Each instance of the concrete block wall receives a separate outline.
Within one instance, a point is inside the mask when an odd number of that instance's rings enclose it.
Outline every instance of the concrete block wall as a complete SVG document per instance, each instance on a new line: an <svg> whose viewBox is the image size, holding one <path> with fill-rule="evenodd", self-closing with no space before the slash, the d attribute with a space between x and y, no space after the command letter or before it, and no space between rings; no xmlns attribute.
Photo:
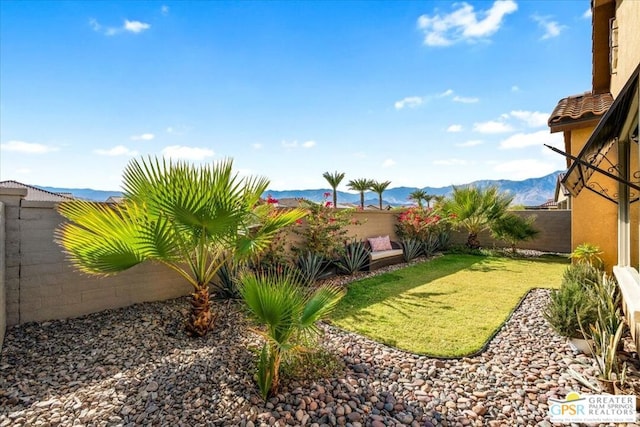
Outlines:
<svg viewBox="0 0 640 427"><path fill-rule="evenodd" d="M61 249L54 241L54 231L64 219L55 211L55 203L23 200L26 190L0 188L0 202L4 208L4 216L0 215L0 225L4 221L4 238L0 235L2 255L0 279L0 288L4 286L4 311L0 300L0 329L4 334L4 323L8 326L28 322L72 317L147 301L163 300L189 294L191 286L180 276L166 267L158 264L146 263L110 277L98 277L78 272L66 259ZM533 248L549 251L566 252L570 251L570 211L538 211L537 226L543 230L538 241L528 244ZM395 230L398 211L355 211L354 216L361 224L348 227L350 236L358 239L389 234L392 240L398 240ZM453 238L464 242L464 232ZM492 245L491 241L487 239L485 244Z"/></svg>
<svg viewBox="0 0 640 427"><path fill-rule="evenodd" d="M4 203L0 202L0 349L1 351L6 328L6 300L5 277L5 224Z"/></svg>
<svg viewBox="0 0 640 427"><path fill-rule="evenodd" d="M524 211L513 211L514 214L525 217L533 215L537 218L534 225L540 232L535 239L527 242L519 243L517 247L523 249L527 249L538 250L546 252L567 253L571 252L571 210L526 210ZM488 231L479 234L479 239L482 247L489 248L495 247L500 248L509 246L503 242L495 240ZM451 240L452 244L461 245L466 243L468 234L464 231L457 231L452 233Z"/></svg>

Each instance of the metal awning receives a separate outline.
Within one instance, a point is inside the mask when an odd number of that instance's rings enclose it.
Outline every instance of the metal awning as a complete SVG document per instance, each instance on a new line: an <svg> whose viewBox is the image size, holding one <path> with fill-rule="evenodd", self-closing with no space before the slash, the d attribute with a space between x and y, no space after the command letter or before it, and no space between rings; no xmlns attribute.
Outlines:
<svg viewBox="0 0 640 427"><path fill-rule="evenodd" d="M632 182L625 179L620 174L619 166L607 158L607 155L616 144L619 137L625 137L632 134L636 143L638 136L638 102L640 85L639 78L640 64L634 72L607 112L603 116L577 158L552 147L551 148L574 161L561 181L574 198L585 188L593 191L617 203L614 193L617 194L617 188L613 192L605 188L600 188L598 183L589 183L589 179L596 172L623 183L640 194L640 186L638 182ZM605 164L601 166L604 160Z"/></svg>

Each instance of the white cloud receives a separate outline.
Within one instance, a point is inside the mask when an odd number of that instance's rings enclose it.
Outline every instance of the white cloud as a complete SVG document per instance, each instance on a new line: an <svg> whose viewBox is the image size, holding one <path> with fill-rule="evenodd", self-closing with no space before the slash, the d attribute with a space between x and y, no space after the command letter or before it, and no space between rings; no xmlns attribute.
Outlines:
<svg viewBox="0 0 640 427"><path fill-rule="evenodd" d="M562 31L567 27L558 23L557 21L553 21L550 17L546 16L541 16L535 15L531 18L537 22L539 26L543 29L544 33L541 38L542 40L551 38L559 36Z"/></svg>
<svg viewBox="0 0 640 427"><path fill-rule="evenodd" d="M162 15L167 16L169 14L170 8L166 5L162 5L161 7L161 11Z"/></svg>
<svg viewBox="0 0 640 427"><path fill-rule="evenodd" d="M449 166L461 166L469 164L466 160L457 158L451 158L449 159L445 159L435 160L432 162L434 165Z"/></svg>
<svg viewBox="0 0 640 427"><path fill-rule="evenodd" d="M479 98L473 97L467 97L455 96L453 99L454 102L467 103L475 103L479 102Z"/></svg>
<svg viewBox="0 0 640 427"><path fill-rule="evenodd" d="M259 150L263 148L263 145L260 143L254 143L253 145L252 143L252 148L256 150Z"/></svg>
<svg viewBox="0 0 640 427"><path fill-rule="evenodd" d="M508 175L509 179L516 180L526 179L537 176L543 176L555 171L558 165L553 163L541 161L537 159L519 159L497 164L493 167L493 171Z"/></svg>
<svg viewBox="0 0 640 427"><path fill-rule="evenodd" d="M474 123L473 128L475 132L491 134L498 133L503 133L510 132L514 129L511 126L501 121L497 121L489 120L491 121Z"/></svg>
<svg viewBox="0 0 640 427"><path fill-rule="evenodd" d="M447 132L455 133L460 132L464 129L463 128L462 125L458 124L455 124L451 125L447 128Z"/></svg>
<svg viewBox="0 0 640 427"><path fill-rule="evenodd" d="M520 90L520 89L517 85L513 85L511 88L511 92L519 92Z"/></svg>
<svg viewBox="0 0 640 427"><path fill-rule="evenodd" d="M213 150L205 148L183 146L177 145L165 147L161 152L164 157L179 159L194 160L203 160L208 157L213 157L215 154Z"/></svg>
<svg viewBox="0 0 640 427"><path fill-rule="evenodd" d="M151 26L150 24L141 22L142 21L130 21L125 19L124 28L127 31L135 33L139 33L143 31L148 30Z"/></svg>
<svg viewBox="0 0 640 427"><path fill-rule="evenodd" d="M417 96L413 96L411 97L406 97L399 101L396 101L394 105L395 109L399 110L405 108L405 107L412 108L418 107L424 103L424 98L422 97Z"/></svg>
<svg viewBox="0 0 640 427"><path fill-rule="evenodd" d="M514 110L509 113L510 116L518 119L526 123L530 127L536 128L537 127L546 127L549 114L536 111L535 112L519 110Z"/></svg>
<svg viewBox="0 0 640 427"><path fill-rule="evenodd" d="M151 133L145 133L138 135L134 135L130 137L131 140L138 141L142 140L143 141L149 141L154 139L155 137L155 135Z"/></svg>
<svg viewBox="0 0 640 427"><path fill-rule="evenodd" d="M382 167L384 168L388 168L392 167L396 165L396 161L390 158L383 160Z"/></svg>
<svg viewBox="0 0 640 427"><path fill-rule="evenodd" d="M99 149L94 150L95 154L106 156L137 156L138 152L134 150L131 150L126 147L122 145L119 145L107 150Z"/></svg>
<svg viewBox="0 0 640 427"><path fill-rule="evenodd" d="M131 21L125 18L123 25L119 27L104 27L94 18L89 19L89 24L93 31L109 36L113 36L125 32L129 32L137 34L147 30L152 27L150 24L139 21Z"/></svg>
<svg viewBox="0 0 640 427"><path fill-rule="evenodd" d="M552 134L547 130L541 130L533 133L517 133L508 137L505 140L501 141L499 147L502 149L515 149L533 146L538 146L542 147L543 144L551 144L549 145L557 144L558 140L562 140L562 134Z"/></svg>
<svg viewBox="0 0 640 427"><path fill-rule="evenodd" d="M585 19L590 19L592 16L592 12L591 8L589 8L583 13L582 17Z"/></svg>
<svg viewBox="0 0 640 427"><path fill-rule="evenodd" d="M13 140L6 143L0 144L0 148L2 151L13 152L17 152L27 154L42 154L57 151L59 150L59 148L42 144L36 143L32 143L21 141Z"/></svg>
<svg viewBox="0 0 640 427"><path fill-rule="evenodd" d="M312 140L310 140L303 143L302 142L302 147L305 148L311 148L315 146L316 144L316 142Z"/></svg>
<svg viewBox="0 0 640 427"><path fill-rule="evenodd" d="M451 89L448 89L442 93L437 95L437 97L446 97L451 95L455 92Z"/></svg>
<svg viewBox="0 0 640 427"><path fill-rule="evenodd" d="M500 1L496 0L490 9L476 13L473 6L466 3L454 3L455 10L451 13L442 15L438 14L432 16L423 15L418 18L418 27L425 33L424 44L431 46L448 46L463 41L472 42L476 40L487 38L499 30L505 16L516 11L518 7L515 1L511 0Z"/></svg>
<svg viewBox="0 0 640 427"><path fill-rule="evenodd" d="M456 146L461 147L471 147L480 145L484 143L482 140L470 140L463 143L456 144Z"/></svg>

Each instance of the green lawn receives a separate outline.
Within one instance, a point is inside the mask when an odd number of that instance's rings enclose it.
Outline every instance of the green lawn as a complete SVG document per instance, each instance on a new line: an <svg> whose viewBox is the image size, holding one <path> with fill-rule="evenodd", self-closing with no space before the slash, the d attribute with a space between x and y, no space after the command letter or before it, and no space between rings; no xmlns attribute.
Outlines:
<svg viewBox="0 0 640 427"><path fill-rule="evenodd" d="M356 332L375 340L407 351L434 356L458 357L477 352L503 323L528 291L535 287L554 288L559 287L563 271L568 265L567 258L555 257L528 259L517 259L453 254L443 256L409 267L351 283L347 293L331 317L332 323L347 330Z"/></svg>

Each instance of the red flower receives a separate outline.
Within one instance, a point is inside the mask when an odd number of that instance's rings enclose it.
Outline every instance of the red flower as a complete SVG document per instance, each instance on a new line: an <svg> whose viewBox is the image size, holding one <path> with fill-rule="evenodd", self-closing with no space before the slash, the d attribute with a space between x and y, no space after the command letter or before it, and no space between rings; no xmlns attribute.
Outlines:
<svg viewBox="0 0 640 427"><path fill-rule="evenodd" d="M274 198L269 194L266 201L269 204L278 204L278 200Z"/></svg>
<svg viewBox="0 0 640 427"><path fill-rule="evenodd" d="M331 196L332 193L330 192L324 192L323 196L325 199Z"/></svg>
<svg viewBox="0 0 640 427"><path fill-rule="evenodd" d="M296 222L296 224L301 225L303 223L302 219L297 219Z"/></svg>
<svg viewBox="0 0 640 427"><path fill-rule="evenodd" d="M325 207L330 207L332 206L332 202L327 201L326 203L325 201Z"/></svg>

